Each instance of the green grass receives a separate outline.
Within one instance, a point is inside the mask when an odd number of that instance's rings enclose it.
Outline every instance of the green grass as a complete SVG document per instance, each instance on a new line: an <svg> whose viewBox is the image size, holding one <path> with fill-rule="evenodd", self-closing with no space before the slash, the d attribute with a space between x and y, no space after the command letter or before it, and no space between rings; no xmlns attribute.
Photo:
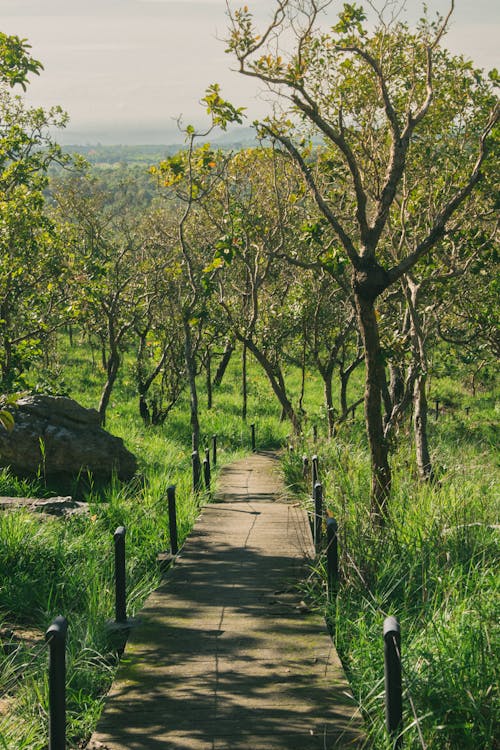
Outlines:
<svg viewBox="0 0 500 750"><path fill-rule="evenodd" d="M339 521L342 585L335 606L327 607L324 591L324 568L321 559L316 565L308 587L327 614L332 633L365 716L370 748L384 750L390 746L384 730L382 620L389 613L400 619L405 677L405 748L421 748L420 730L426 747L447 750L495 748L494 729L497 722L498 586L498 461L496 456L498 408L493 390L480 392L475 399L448 377L432 383L433 394L457 403L430 423L431 445L439 483L433 487L418 486L410 435L402 434L401 448L393 458L394 482L390 521L384 531L374 535L369 516L370 473L361 408L354 424L344 423L335 441L327 441L320 379L312 374L306 381L305 405L309 415L303 433L311 436L313 423L319 427L320 442L312 446L306 437L283 459L286 482L305 498L300 456L317 452L328 505ZM130 483L92 489L88 494L89 514L50 521L21 510L0 514L0 623L25 636L16 646L0 650L0 682L7 704L0 703L0 750L47 750L47 653L42 638L53 617L61 613L68 617L68 744L73 750L92 733L118 660L107 635L106 622L114 617L113 560L113 532L118 525L127 526L127 559L128 615L133 616L159 581L156 554L170 547L165 487L176 484L180 540L186 538L198 513L198 502L191 492L191 441L187 395L182 398L162 427L145 428L139 418L131 373L131 361L126 360L111 401L106 425L139 457L139 476ZM217 433L219 466L250 450L250 422L255 422L259 448L275 448L287 441L290 425L279 421L280 410L265 378L250 361L248 421L241 422L240 363L235 356L220 388L214 390L214 407L205 409L206 396L200 376L200 420L204 445ZM63 390L87 407L96 407L104 374L84 346L69 348L62 338L54 362L53 390ZM42 476L33 482L20 481L6 471L0 473L0 495L51 495L55 488L45 486ZM286 377L295 401L300 391L300 375L290 367ZM358 397L362 373L357 373L351 385L353 399ZM409 701L411 695L418 725Z"/></svg>
<svg viewBox="0 0 500 750"><path fill-rule="evenodd" d="M384 729L383 622L386 615L395 615L401 624L404 679L405 748L430 748L440 750L498 749L498 654L500 650L498 552L498 504L500 479L487 408L483 424L477 412L472 430L467 430L467 416L443 416L431 427L434 456L439 469L439 485L418 486L409 434L394 459L394 484L389 521L382 531L374 532L369 519L369 466L360 435L349 436L346 431L333 443L302 444L285 458L284 468L288 483L305 496L309 491L302 482L302 453L318 452L327 506L338 520L341 561L341 588L336 602L328 605L324 591L326 575L323 558L317 564L312 590L319 607L324 608L336 644L365 717L369 735L368 747L380 750L392 747Z"/></svg>
<svg viewBox="0 0 500 750"><path fill-rule="evenodd" d="M44 519L23 510L0 514L0 626L9 627L18 635L29 633L29 638L0 649L0 695L6 703L0 703L0 747L9 750L45 750L47 745L48 686L47 681L47 651L44 645L44 632L56 615L64 613L69 623L67 653L68 689L68 747L75 748L90 735L100 713L103 696L109 688L118 659L108 636L107 621L114 619L114 563L113 532L119 524L127 527L127 614L133 617L160 580L157 553L170 547L166 492L167 485L176 485L177 523L180 544L191 530L205 496L196 497L191 490L191 435L187 397L182 398L163 427L145 428L140 420L128 364L120 374L107 417L107 430L123 438L126 446L138 456L139 476L130 483L112 482L109 486L90 489L86 496L89 513L64 519ZM200 381L202 443L209 445L213 434L218 435L218 467L249 450L251 443L250 422L255 422L259 448L277 447L286 437L288 426L279 422L279 409L265 380L257 377L250 389L248 423L242 423L238 363L235 359L220 388L214 391L214 408L209 411L203 407L206 398ZM88 407L96 407L104 376L99 367L94 365L87 349L77 346L69 349L63 340L54 367L64 372L64 392ZM0 472L0 494L16 496L49 496L58 491L57 486L45 486L43 476L32 482L17 479L6 470Z"/></svg>

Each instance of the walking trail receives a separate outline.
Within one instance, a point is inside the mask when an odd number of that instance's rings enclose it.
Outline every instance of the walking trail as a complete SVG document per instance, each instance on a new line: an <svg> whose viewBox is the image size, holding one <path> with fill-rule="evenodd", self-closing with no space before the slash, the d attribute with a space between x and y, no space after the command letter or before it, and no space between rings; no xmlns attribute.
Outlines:
<svg viewBox="0 0 500 750"><path fill-rule="evenodd" d="M149 597L130 638L89 750L329 750L333 748L360 748L362 744L362 723L340 663L321 616L308 611L295 585L307 574L307 566L314 554L306 511L287 500L274 455L260 453L235 462L222 470L216 502L205 506L193 530L161 586Z"/></svg>

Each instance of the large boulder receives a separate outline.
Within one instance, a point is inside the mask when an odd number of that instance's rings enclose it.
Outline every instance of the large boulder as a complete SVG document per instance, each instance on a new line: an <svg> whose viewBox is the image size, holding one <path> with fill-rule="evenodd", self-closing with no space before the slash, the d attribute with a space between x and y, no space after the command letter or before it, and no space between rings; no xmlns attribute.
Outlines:
<svg viewBox="0 0 500 750"><path fill-rule="evenodd" d="M131 479L137 469L136 457L124 447L122 439L113 436L101 428L99 414L95 409L86 409L70 398L55 396L35 395L21 398L17 403L13 413L15 424L11 432L0 428L0 466L9 466L13 473L23 476L40 474L50 480L73 480L91 475L97 481L107 481L114 475L123 480Z"/></svg>

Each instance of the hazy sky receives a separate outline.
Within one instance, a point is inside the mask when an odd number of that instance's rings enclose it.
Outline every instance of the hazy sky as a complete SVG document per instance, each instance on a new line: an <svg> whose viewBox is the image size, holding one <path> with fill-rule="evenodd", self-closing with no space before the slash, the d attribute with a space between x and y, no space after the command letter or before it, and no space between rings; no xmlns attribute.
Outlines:
<svg viewBox="0 0 500 750"><path fill-rule="evenodd" d="M0 30L26 38L31 42L33 55L43 63L45 69L39 78L33 77L28 99L31 104L47 107L53 104L60 104L70 114L70 124L65 133L58 136L60 142L83 143L164 143L174 140L175 121L180 114L187 124L203 122L203 110L199 103L207 86L216 81L221 84L223 94L237 106L248 106L250 121L269 110L258 97L256 85L231 70L235 62L225 52L224 36L227 28L226 0L0 0ZM456 0L456 9L446 43L454 52L463 52L482 68L498 67L498 45L500 25L500 3L496 0ZM273 6L272 0L245 0L260 18L266 18ZM429 9L445 13L449 0L428 0ZM406 5L413 10L421 9L421 3L409 0ZM332 3L332 16L341 5L341 1ZM245 3L232 0L233 8Z"/></svg>

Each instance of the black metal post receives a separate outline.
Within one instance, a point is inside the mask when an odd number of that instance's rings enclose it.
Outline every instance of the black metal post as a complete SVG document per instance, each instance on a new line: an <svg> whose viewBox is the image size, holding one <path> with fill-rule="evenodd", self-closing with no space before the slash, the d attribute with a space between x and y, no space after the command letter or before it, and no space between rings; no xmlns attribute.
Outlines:
<svg viewBox="0 0 500 750"><path fill-rule="evenodd" d="M323 489L321 483L317 482L314 486L314 493L313 497L314 501L314 537L315 549L317 553L320 551L322 539L323 504Z"/></svg>
<svg viewBox="0 0 500 750"><path fill-rule="evenodd" d="M210 463L210 452L208 448L205 452L205 458L203 462L203 466L204 480L206 491L210 491L211 478Z"/></svg>
<svg viewBox="0 0 500 750"><path fill-rule="evenodd" d="M256 452L256 446L255 429L255 425L253 422L251 425L251 440L252 452Z"/></svg>
<svg viewBox="0 0 500 750"><path fill-rule="evenodd" d="M201 479L200 474L200 461L198 451L194 450L191 455L192 459L193 490L196 493L200 488Z"/></svg>
<svg viewBox="0 0 500 750"><path fill-rule="evenodd" d="M308 474L309 464L309 460L308 458L305 454L302 458L302 463L303 467L302 471L304 480L307 476Z"/></svg>
<svg viewBox="0 0 500 750"><path fill-rule="evenodd" d="M319 479L318 472L318 459L317 455L313 455L312 457L311 480L312 478L312 495L314 499L314 490L315 486Z"/></svg>
<svg viewBox="0 0 500 750"><path fill-rule="evenodd" d="M126 587L125 564L125 542L126 530L124 526L119 526L114 533L115 563L115 619L116 623L124 623L127 621L126 610Z"/></svg>
<svg viewBox="0 0 500 750"><path fill-rule="evenodd" d="M217 436L215 433L212 437L212 458L213 466L216 467L217 463Z"/></svg>
<svg viewBox="0 0 500 750"><path fill-rule="evenodd" d="M440 402L437 398L435 401L435 419L438 420L439 416L439 406Z"/></svg>
<svg viewBox="0 0 500 750"><path fill-rule="evenodd" d="M318 430L317 425L313 425L313 439L314 443L316 443L318 438Z"/></svg>
<svg viewBox="0 0 500 750"><path fill-rule="evenodd" d="M66 750L66 667L65 658L67 623L67 619L60 615L56 617L45 633L45 638L49 645L49 750Z"/></svg>
<svg viewBox="0 0 500 750"><path fill-rule="evenodd" d="M328 597L331 601L333 599L338 590L339 575L338 564L338 526L337 521L331 517L327 519L326 529L327 537L327 585Z"/></svg>
<svg viewBox="0 0 500 750"><path fill-rule="evenodd" d="M169 530L171 554L175 556L178 552L178 539L177 526L176 509L175 486L172 485L167 488L168 509L169 519Z"/></svg>
<svg viewBox="0 0 500 750"><path fill-rule="evenodd" d="M385 618L383 628L384 640L385 692L386 726L388 732L394 740L394 748L399 748L401 744L402 716L402 679L400 626L396 618L390 617Z"/></svg>

